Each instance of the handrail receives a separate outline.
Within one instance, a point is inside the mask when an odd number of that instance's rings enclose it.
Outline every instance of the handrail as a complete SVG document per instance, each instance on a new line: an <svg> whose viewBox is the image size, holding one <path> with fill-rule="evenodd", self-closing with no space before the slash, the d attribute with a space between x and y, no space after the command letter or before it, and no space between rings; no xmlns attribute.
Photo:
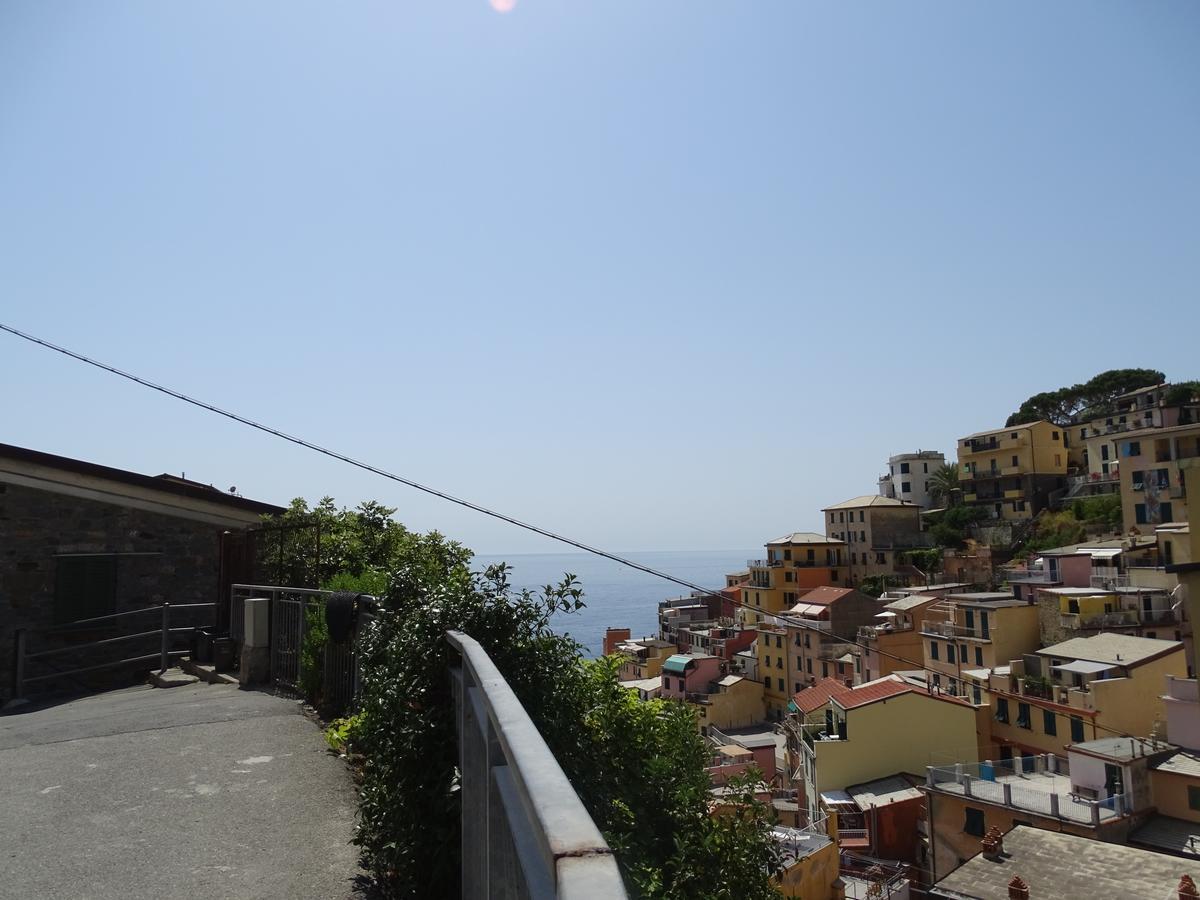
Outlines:
<svg viewBox="0 0 1200 900"><path fill-rule="evenodd" d="M128 610L106 615L81 619L55 625L46 630L53 631L70 628L81 625L104 621L151 612L161 612L162 604L132 610ZM174 610L216 606L215 601L206 603L170 604Z"/></svg>
<svg viewBox="0 0 1200 900"><path fill-rule="evenodd" d="M447 631L445 640L462 655L462 668L454 673L459 732L462 791L464 896L518 896L605 900L623 900L627 897L614 855L547 745L513 691L481 645L463 632ZM516 883L515 869L520 871L526 890Z"/></svg>

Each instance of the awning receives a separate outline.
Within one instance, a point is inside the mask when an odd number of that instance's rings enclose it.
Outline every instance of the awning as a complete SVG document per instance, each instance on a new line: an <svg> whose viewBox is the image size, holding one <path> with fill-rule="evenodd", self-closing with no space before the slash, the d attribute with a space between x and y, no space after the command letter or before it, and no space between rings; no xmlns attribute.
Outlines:
<svg viewBox="0 0 1200 900"><path fill-rule="evenodd" d="M1122 552L1122 548L1112 548L1090 549L1084 548L1076 551L1079 554L1084 554L1089 555L1094 559L1101 559L1110 560Z"/></svg>
<svg viewBox="0 0 1200 900"><path fill-rule="evenodd" d="M819 605L799 603L788 611L790 614L812 618L818 618L827 613L828 607Z"/></svg>
<svg viewBox="0 0 1200 900"><path fill-rule="evenodd" d="M1113 664L1109 664L1084 660L1075 660L1068 663L1050 667L1053 669L1060 671L1082 674L1093 674L1118 668Z"/></svg>
<svg viewBox="0 0 1200 900"><path fill-rule="evenodd" d="M819 793L821 800L828 806L851 806L857 808L857 803L850 794L843 790L832 790Z"/></svg>
<svg viewBox="0 0 1200 900"><path fill-rule="evenodd" d="M877 617L885 617L883 618L897 617L897 613L890 611L885 611L874 615Z"/></svg>
<svg viewBox="0 0 1200 900"><path fill-rule="evenodd" d="M674 673L683 674L686 670L687 665L692 661L692 656L677 654L671 656L665 661L663 666L664 670Z"/></svg>

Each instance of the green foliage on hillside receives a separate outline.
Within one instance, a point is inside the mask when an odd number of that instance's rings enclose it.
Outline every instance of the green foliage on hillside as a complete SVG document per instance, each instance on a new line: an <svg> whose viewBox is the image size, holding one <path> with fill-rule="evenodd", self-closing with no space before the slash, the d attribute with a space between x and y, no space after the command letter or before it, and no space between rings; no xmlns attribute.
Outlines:
<svg viewBox="0 0 1200 900"><path fill-rule="evenodd" d="M1102 415L1116 397L1129 391L1162 383L1166 380L1163 372L1149 369L1115 369L1098 374L1087 382L1033 395L1021 404L1018 410L1007 418L1006 427L1045 419L1059 425L1067 425L1073 416L1085 411L1093 415Z"/></svg>
<svg viewBox="0 0 1200 900"><path fill-rule="evenodd" d="M1096 497L1076 500L1071 506L1056 512L1045 511L1039 516L1033 532L1022 548L1024 552L1033 552L1085 542L1099 531L1120 531L1122 524L1122 513L1119 495L1105 495Z"/></svg>
<svg viewBox="0 0 1200 900"><path fill-rule="evenodd" d="M1200 381L1187 381L1174 384L1166 391L1165 402L1167 406L1176 406L1200 401Z"/></svg>
<svg viewBox="0 0 1200 900"><path fill-rule="evenodd" d="M987 518L987 513L983 508L976 506L955 506L930 517L931 523L929 530L938 546L948 548L960 548L965 546L968 527Z"/></svg>

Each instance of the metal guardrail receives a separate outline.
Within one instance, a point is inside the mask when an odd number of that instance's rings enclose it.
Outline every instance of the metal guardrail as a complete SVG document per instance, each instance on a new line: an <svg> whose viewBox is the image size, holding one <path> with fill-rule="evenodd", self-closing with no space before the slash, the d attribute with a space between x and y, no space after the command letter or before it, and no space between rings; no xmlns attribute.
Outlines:
<svg viewBox="0 0 1200 900"><path fill-rule="evenodd" d="M186 650L170 650L172 635L192 633L198 626L170 627L170 611L216 607L215 603L164 604L71 621L54 626L49 632L54 633L150 613L158 613L160 617L159 627L155 629L58 647L31 653L27 650L28 629L17 629L15 635L13 681L13 698L24 698L26 685L101 671L128 665L158 661L160 673L169 668L171 659L188 655ZM112 660L103 663L52 672L31 677L25 673L29 662L69 653L79 654L94 648L113 646L128 641L150 638L160 636L159 652L139 656Z"/></svg>
<svg viewBox="0 0 1200 900"><path fill-rule="evenodd" d="M614 855L515 694L482 647L465 633L450 631L445 639L461 656L461 665L451 671L458 723L462 808L462 888L464 898L562 898L566 900L624 900L627 896Z"/></svg>

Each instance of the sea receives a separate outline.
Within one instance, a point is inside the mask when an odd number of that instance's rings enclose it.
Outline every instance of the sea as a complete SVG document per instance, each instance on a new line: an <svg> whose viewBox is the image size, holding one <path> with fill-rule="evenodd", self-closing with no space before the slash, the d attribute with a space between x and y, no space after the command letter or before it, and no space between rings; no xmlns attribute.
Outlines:
<svg viewBox="0 0 1200 900"><path fill-rule="evenodd" d="M548 584L557 584L567 572L577 577L584 592L585 607L578 612L556 614L551 624L559 633L568 634L583 645L585 654L593 658L601 653L606 628L629 627L634 637L652 636L657 633L657 604L664 599L687 595L689 590L673 583L595 555L584 553L545 553L541 554L476 555L471 568L479 569L502 561L511 566L510 582L513 587L538 590ZM744 551L643 551L616 554L705 588L719 589L725 586L725 574L746 568L747 560L762 555L761 548Z"/></svg>

